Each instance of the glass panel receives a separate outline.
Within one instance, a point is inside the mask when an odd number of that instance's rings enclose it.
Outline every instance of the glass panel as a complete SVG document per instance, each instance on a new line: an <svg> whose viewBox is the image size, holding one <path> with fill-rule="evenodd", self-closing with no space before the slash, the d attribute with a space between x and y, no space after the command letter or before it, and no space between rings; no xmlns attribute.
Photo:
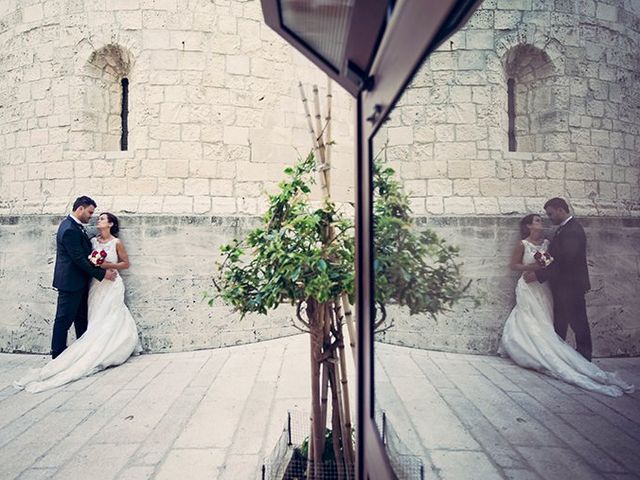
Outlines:
<svg viewBox="0 0 640 480"><path fill-rule="evenodd" d="M346 46L350 16L353 8L354 0L281 0L282 24L316 51L339 71Z"/></svg>
<svg viewBox="0 0 640 480"><path fill-rule="evenodd" d="M427 450L446 436L442 429L447 418L441 415L441 399L429 376L430 353L425 350L425 340L434 333L435 315L443 322L442 313L466 295L458 266L458 258L452 244L428 227L426 212L427 187L426 166L435 161L431 157L433 121L424 114L428 104L424 96L416 95L417 86L410 85L373 138L371 149L374 165L373 182L374 290L376 309L374 322L374 403L376 423L394 471L399 479L423 479L425 471L431 471L432 466ZM422 79L416 76L418 86Z"/></svg>
<svg viewBox="0 0 640 480"><path fill-rule="evenodd" d="M424 475L421 441L412 425L415 420L406 409L413 401L421 401L419 387L411 382L411 349L390 344L387 340L389 334L409 316L409 308L398 305L398 300L407 296L401 290L411 286L410 266L413 253L410 242L406 243L406 233L413 234L410 227L411 213L398 166L407 159L408 145L403 145L402 129L410 128L401 124L400 113L403 102L402 98L399 104L376 134L371 145L374 167L373 181L374 223L374 269L376 312L374 323L374 359L375 413L376 423L395 474L400 479L423 479Z"/></svg>

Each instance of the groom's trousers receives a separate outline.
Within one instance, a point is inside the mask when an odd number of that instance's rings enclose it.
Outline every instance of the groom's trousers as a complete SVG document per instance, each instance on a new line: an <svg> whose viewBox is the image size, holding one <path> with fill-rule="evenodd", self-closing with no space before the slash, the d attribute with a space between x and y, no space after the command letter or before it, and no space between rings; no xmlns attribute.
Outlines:
<svg viewBox="0 0 640 480"><path fill-rule="evenodd" d="M64 291L58 291L58 297L56 315L53 328L51 351L52 358L55 358L63 352L67 347L67 336L69 328L74 324L77 339L87 330L88 318L87 306L88 294L89 289L88 285L82 290L72 292Z"/></svg>
<svg viewBox="0 0 640 480"><path fill-rule="evenodd" d="M588 323L584 293L581 289L576 289L569 286L565 286L561 290L553 292L554 306L554 327L557 334L564 340L566 340L568 328L570 325L576 337L576 349L582 356L591 362L592 354L592 344L590 328Z"/></svg>

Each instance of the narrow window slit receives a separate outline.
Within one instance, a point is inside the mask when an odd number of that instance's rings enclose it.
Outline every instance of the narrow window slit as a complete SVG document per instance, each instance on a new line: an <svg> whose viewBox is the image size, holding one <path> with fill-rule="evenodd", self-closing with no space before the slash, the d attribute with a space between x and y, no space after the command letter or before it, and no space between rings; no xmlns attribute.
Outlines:
<svg viewBox="0 0 640 480"><path fill-rule="evenodd" d="M512 152L517 151L516 130L515 123L516 125L515 97L515 81L513 78L509 78L507 82L508 108L508 150Z"/></svg>
<svg viewBox="0 0 640 480"><path fill-rule="evenodd" d="M121 80L122 90L122 97L121 120L121 136L120 143L121 151L128 151L128 106L129 82L126 77Z"/></svg>

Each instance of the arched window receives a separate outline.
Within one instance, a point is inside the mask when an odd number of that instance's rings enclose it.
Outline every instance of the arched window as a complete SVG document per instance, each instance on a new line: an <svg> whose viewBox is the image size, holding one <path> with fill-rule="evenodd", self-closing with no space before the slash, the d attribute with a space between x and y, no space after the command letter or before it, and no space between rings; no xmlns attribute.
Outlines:
<svg viewBox="0 0 640 480"><path fill-rule="evenodd" d="M73 107L75 120L71 130L78 133L81 144L76 148L101 151L109 151L126 150L130 147L129 136L129 86L131 59L127 50L119 45L109 44L93 52L90 56L83 70L80 82L80 94L82 98Z"/></svg>
<svg viewBox="0 0 640 480"><path fill-rule="evenodd" d="M525 44L516 46L507 52L505 60L505 77L507 85L507 108L508 128L506 134L509 151L535 152L564 150L569 148L568 119L568 87L559 86L552 61L545 52L533 46Z"/></svg>

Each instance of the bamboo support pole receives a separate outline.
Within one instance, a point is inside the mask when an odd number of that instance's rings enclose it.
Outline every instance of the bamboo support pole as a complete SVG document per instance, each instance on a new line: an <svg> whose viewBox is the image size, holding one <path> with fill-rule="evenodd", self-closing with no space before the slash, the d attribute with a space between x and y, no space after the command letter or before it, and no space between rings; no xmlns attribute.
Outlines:
<svg viewBox="0 0 640 480"><path fill-rule="evenodd" d="M345 451L345 456L349 465L353 464L354 453L351 438L352 424L351 420L350 401L349 389L347 373L346 356L342 332L340 332L341 341L339 345L338 354L342 395L343 399L342 404L344 415L343 424L347 441L343 443Z"/></svg>
<svg viewBox="0 0 640 480"><path fill-rule="evenodd" d="M334 450L334 454L336 461L336 469L340 480L344 479L345 465L345 456L340 453L340 444L344 445L345 440L341 415L342 410L341 406L338 408L334 408L332 412L332 438ZM332 401L333 405L340 405L340 398L339 381L337 377L337 371L336 364L332 362L329 367L331 372L330 378L331 378Z"/></svg>
<svg viewBox="0 0 640 480"><path fill-rule="evenodd" d="M331 136L332 116L332 80L327 76L327 93L326 95L327 103L325 121L325 129L324 134L325 138L324 143L326 147L325 160L325 170L326 182L328 186L331 186L331 160L332 140Z"/></svg>
<svg viewBox="0 0 640 480"><path fill-rule="evenodd" d="M324 165L324 151L320 149L319 136L321 131L319 128L317 133L315 132L308 104L308 100L305 94L303 86L301 82L299 82L299 88L302 100L308 127L312 140L312 148L318 153L320 165ZM324 175L320 175L320 183L323 194L323 196L328 197L329 191L326 181L326 177Z"/></svg>
<svg viewBox="0 0 640 480"><path fill-rule="evenodd" d="M313 90L313 95L315 115L315 122L316 120L315 129L316 135L320 159L320 163L324 166L326 162L325 151L325 144L322 125L322 120L320 108L319 91L317 85L313 85L312 92Z"/></svg>
<svg viewBox="0 0 640 480"><path fill-rule="evenodd" d="M344 312L345 324L346 324L349 338L349 343L350 345L354 363L354 366L357 362L356 349L356 327L354 322L352 309L349 301L347 293L342 293L341 298L342 307Z"/></svg>
<svg viewBox="0 0 640 480"><path fill-rule="evenodd" d="M322 418L322 423L324 429L327 423L328 401L329 376L326 362L323 362L322 375ZM331 342L330 333L331 318L327 317L330 311L326 304L322 304L323 324L322 328L323 338L323 346L330 345Z"/></svg>

